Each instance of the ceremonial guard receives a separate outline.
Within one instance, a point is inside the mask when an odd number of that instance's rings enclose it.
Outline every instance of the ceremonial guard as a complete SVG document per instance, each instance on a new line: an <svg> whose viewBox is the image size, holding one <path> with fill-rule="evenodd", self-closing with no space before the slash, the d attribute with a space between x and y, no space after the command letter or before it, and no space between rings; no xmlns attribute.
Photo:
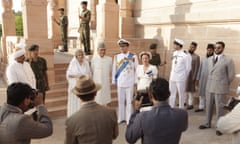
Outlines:
<svg viewBox="0 0 240 144"><path fill-rule="evenodd" d="M169 100L170 106L173 107L175 106L175 101L177 92L178 90L179 100L179 108L184 108L185 97L186 81L186 80L191 69L191 58L182 48L184 43L183 41L179 39L175 39L174 42L174 48L175 50L173 54L172 62L172 66L170 74L170 86L169 84L171 94Z"/></svg>
<svg viewBox="0 0 240 144"><path fill-rule="evenodd" d="M131 116L132 108L132 102L134 90L134 86L137 82L136 73L136 69L138 65L138 59L136 55L130 52L129 51L129 44L130 44L127 40L121 39L117 42L120 47L121 51L122 52L114 56L113 64L112 79L112 83L116 85L117 85L118 97L118 105L119 111L118 122L121 123L125 121L125 119L128 125L130 117ZM125 115L125 98L126 100L126 118Z"/></svg>
<svg viewBox="0 0 240 144"><path fill-rule="evenodd" d="M79 11L79 14L80 24L78 32L80 33L80 39L82 43L84 46L84 51L86 55L87 55L91 54L90 45L90 30L89 23L91 19L91 14L90 10L87 9L87 5L89 3L86 1L82 1L81 4L82 10L81 15Z"/></svg>

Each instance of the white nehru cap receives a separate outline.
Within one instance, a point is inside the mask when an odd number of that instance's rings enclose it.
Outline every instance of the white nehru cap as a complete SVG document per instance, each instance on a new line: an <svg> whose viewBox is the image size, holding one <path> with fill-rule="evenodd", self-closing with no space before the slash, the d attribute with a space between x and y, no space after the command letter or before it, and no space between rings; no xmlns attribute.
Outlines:
<svg viewBox="0 0 240 144"><path fill-rule="evenodd" d="M180 39L175 38L174 41L175 42L178 44L183 46L184 45L184 41Z"/></svg>
<svg viewBox="0 0 240 144"><path fill-rule="evenodd" d="M12 54L12 58L15 59L19 57L24 55L25 53L25 45L26 47L25 43L19 43L15 45L15 48L13 53Z"/></svg>

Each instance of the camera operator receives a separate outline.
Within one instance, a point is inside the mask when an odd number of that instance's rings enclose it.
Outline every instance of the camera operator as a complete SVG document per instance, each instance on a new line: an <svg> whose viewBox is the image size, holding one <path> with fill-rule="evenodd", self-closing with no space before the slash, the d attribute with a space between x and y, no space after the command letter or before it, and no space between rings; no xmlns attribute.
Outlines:
<svg viewBox="0 0 240 144"><path fill-rule="evenodd" d="M220 117L217 123L217 130L224 134L232 134L232 144L239 144L240 140L240 109L240 105L239 100L235 99L236 100L231 100L227 107L230 111L231 110L229 113L224 116ZM230 109L233 108L232 110Z"/></svg>
<svg viewBox="0 0 240 144"><path fill-rule="evenodd" d="M166 80L161 78L157 78L151 82L149 89L149 96L154 105L152 109L153 110L141 112L139 111L143 97L141 97L140 101L136 101L135 104L136 111L131 116L129 125L127 126L126 135L126 140L131 144L136 142L140 138L142 138L142 144L158 144L162 143L167 144L178 144L180 140L181 133L187 129L188 123L188 115L186 111L182 109L171 108L167 101L170 95L169 88L169 84Z"/></svg>
<svg viewBox="0 0 240 144"><path fill-rule="evenodd" d="M52 127L52 123L49 117L46 109L43 103L43 97L39 95L27 84L21 83L13 83L7 87L7 103L0 107L0 144L30 144L32 138L41 138L46 137L51 135L53 130ZM38 113L38 118L36 122L33 118L29 115L23 114L29 109L33 107L31 106L36 106Z"/></svg>

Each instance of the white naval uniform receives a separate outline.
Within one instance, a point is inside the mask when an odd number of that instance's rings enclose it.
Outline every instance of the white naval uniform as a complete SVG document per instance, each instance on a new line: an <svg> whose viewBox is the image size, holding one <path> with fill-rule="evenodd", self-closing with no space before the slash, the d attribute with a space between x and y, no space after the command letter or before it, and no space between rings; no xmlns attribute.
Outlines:
<svg viewBox="0 0 240 144"><path fill-rule="evenodd" d="M138 64L138 60L136 55L133 56L133 58L128 60L128 58L129 52L125 54L123 53L118 54L114 56L113 65L112 78L112 82L113 84L117 84L118 98L118 105L119 111L118 122L120 122L124 120L126 120L127 124L128 124L132 111L132 102L134 90L134 84L138 83L137 82L136 73L136 69ZM116 82L115 76L118 70L118 69L123 61L129 61L128 65L126 67L120 74ZM125 98L126 100L126 118L125 115Z"/></svg>
<svg viewBox="0 0 240 144"><path fill-rule="evenodd" d="M175 105L175 101L177 92L178 90L179 100L179 108L184 108L185 96L185 94L186 80L191 69L191 57L181 49L181 50L174 51L173 56L172 63L172 67L170 75L170 85L169 85L171 96L170 94L169 103L171 107L174 107Z"/></svg>

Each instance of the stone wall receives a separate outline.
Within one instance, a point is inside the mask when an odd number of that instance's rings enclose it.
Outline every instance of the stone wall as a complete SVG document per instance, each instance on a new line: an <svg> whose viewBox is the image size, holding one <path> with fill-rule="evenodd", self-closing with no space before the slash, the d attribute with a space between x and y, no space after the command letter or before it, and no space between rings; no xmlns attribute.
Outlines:
<svg viewBox="0 0 240 144"><path fill-rule="evenodd" d="M164 70L164 77L168 78L169 76L170 65L172 49L172 42L175 37L183 39L185 43L184 49L188 49L188 47L191 41L196 41L199 45L196 53L202 56L206 55L205 54L205 48L208 43L214 43L220 40L224 41L226 44L225 54L229 56L234 60L236 68L236 73L240 73L240 68L238 65L240 64L239 53L240 19L239 20L240 15L239 11L240 7L240 0L167 0L163 1L153 0L135 0L134 7L134 14L136 26L136 36L139 38L153 38L158 39L159 43L159 51L163 58L166 52L168 65L164 68L162 68L162 74ZM233 93L239 82L239 78L235 78L234 82L232 84L231 91L233 95Z"/></svg>

